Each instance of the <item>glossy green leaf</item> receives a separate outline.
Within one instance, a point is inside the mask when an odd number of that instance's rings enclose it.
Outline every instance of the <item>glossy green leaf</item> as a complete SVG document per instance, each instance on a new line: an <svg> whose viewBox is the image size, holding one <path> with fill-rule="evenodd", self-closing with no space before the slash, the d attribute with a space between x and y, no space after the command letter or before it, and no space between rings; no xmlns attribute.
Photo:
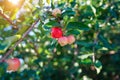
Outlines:
<svg viewBox="0 0 120 80"><path fill-rule="evenodd" d="M92 47L93 45L94 44L86 41L81 41L83 40L75 42L79 45L81 45L85 47Z"/></svg>
<svg viewBox="0 0 120 80"><path fill-rule="evenodd" d="M92 5L90 5L91 8L95 16L96 16L96 8Z"/></svg>
<svg viewBox="0 0 120 80"><path fill-rule="evenodd" d="M111 46L107 39L102 35L98 35L99 40L103 43L104 46L110 49L111 49Z"/></svg>
<svg viewBox="0 0 120 80"><path fill-rule="evenodd" d="M86 59L87 58L93 56L93 54L86 54L78 56L78 58L82 59Z"/></svg>
<svg viewBox="0 0 120 80"><path fill-rule="evenodd" d="M71 35L69 34L79 35L81 33L79 32L81 31L77 30L72 29L74 30L70 30L66 33L68 34Z"/></svg>
<svg viewBox="0 0 120 80"><path fill-rule="evenodd" d="M91 29L86 25L81 22L69 22L67 26L67 29L76 29L83 30L87 31Z"/></svg>
<svg viewBox="0 0 120 80"><path fill-rule="evenodd" d="M73 9L68 7L63 10L65 10L62 14L62 16L74 16L76 14L75 11L71 10Z"/></svg>
<svg viewBox="0 0 120 80"><path fill-rule="evenodd" d="M99 60L95 60L97 61L94 63L96 71L97 71L97 74L99 74L102 68L102 64Z"/></svg>
<svg viewBox="0 0 120 80"><path fill-rule="evenodd" d="M10 46L10 42L6 42L8 43L0 43L0 53L4 53L9 47Z"/></svg>
<svg viewBox="0 0 120 80"><path fill-rule="evenodd" d="M12 43L18 41L21 37L21 35L16 35L8 37L7 37L4 42L5 43L10 42L8 43Z"/></svg>
<svg viewBox="0 0 120 80"><path fill-rule="evenodd" d="M50 29L50 28L55 26L59 26L61 25L57 22L55 21L51 21L47 23L46 23L43 28L46 29Z"/></svg>
<svg viewBox="0 0 120 80"><path fill-rule="evenodd" d="M91 65L92 64L92 60L88 58L81 60L80 64Z"/></svg>

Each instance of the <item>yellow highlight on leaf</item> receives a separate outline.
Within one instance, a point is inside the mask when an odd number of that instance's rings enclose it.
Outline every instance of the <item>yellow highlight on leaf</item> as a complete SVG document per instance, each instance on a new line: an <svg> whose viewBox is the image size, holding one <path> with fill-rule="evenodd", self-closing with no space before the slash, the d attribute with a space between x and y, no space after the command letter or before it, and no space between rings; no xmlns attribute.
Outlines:
<svg viewBox="0 0 120 80"><path fill-rule="evenodd" d="M7 37L5 41L6 42L10 42L11 43L15 42L21 38L21 35L15 35L13 36Z"/></svg>
<svg viewBox="0 0 120 80"><path fill-rule="evenodd" d="M51 0L46 0L47 3L50 4Z"/></svg>

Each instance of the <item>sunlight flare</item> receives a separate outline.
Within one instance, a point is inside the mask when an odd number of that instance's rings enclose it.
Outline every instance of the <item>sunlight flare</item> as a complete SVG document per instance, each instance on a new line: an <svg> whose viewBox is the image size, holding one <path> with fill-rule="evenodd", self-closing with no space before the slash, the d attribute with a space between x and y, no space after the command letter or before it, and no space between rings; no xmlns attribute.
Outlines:
<svg viewBox="0 0 120 80"><path fill-rule="evenodd" d="M16 5L18 4L20 0L7 0L10 2Z"/></svg>

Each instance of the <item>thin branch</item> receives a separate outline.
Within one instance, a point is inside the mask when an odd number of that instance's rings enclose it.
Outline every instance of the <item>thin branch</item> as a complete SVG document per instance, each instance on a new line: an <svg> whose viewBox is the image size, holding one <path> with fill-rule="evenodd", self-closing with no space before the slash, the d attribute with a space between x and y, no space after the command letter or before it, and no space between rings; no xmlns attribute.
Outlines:
<svg viewBox="0 0 120 80"><path fill-rule="evenodd" d="M10 51L9 49L5 55L4 55L0 61L0 62L4 62L4 61L13 51L16 46L22 41L23 41L23 40L34 27L39 21L41 19L38 19L38 20L34 22L28 30L23 34L22 38L19 39L11 49L10 47Z"/></svg>
<svg viewBox="0 0 120 80"><path fill-rule="evenodd" d="M92 55L93 64L96 60L95 57L96 52L95 48L98 43L98 36L99 32L94 33L96 34L94 40L94 41L93 45L94 43L93 48L93 57Z"/></svg>
<svg viewBox="0 0 120 80"><path fill-rule="evenodd" d="M12 26L13 24L13 28L16 29L17 28L16 24L14 24L12 20L5 14L1 11L3 10L0 10L0 16L2 16L6 21L7 19L7 23L8 21Z"/></svg>
<svg viewBox="0 0 120 80"><path fill-rule="evenodd" d="M93 53L92 60L94 64L95 61L95 47L93 47Z"/></svg>

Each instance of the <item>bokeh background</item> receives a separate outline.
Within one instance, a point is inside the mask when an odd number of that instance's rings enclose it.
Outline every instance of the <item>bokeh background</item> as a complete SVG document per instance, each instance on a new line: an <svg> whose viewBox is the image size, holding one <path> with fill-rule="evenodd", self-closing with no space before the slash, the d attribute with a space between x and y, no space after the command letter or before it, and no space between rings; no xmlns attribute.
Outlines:
<svg viewBox="0 0 120 80"><path fill-rule="evenodd" d="M15 57L20 59L22 63L20 69L16 72L6 72L7 65L4 63L0 63L0 80L120 80L120 23L120 0L17 0L4 0L0 0L0 11L6 15L13 21L13 23L17 25L17 29L7 21L4 17L0 15L0 60L4 56L9 49L16 43L16 37L14 38L15 35L23 35L30 26L39 18L40 20L26 38L24 38L22 42L16 47L12 53L8 58L15 58ZM50 34L51 30L53 26L58 26L62 28L65 36L72 34L75 36L76 40L74 44L68 45L62 47L58 44L57 40L52 38ZM62 12L62 14L56 17L52 16L52 9L59 8ZM95 61L93 60L95 55ZM7 43L8 44L2 44Z"/></svg>

